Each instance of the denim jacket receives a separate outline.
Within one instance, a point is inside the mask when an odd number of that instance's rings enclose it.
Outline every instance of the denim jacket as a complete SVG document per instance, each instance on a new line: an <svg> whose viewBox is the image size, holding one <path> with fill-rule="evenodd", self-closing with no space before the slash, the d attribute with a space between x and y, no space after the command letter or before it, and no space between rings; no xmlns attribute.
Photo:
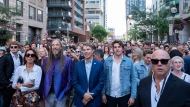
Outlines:
<svg viewBox="0 0 190 107"><path fill-rule="evenodd" d="M131 59L123 55L123 56L120 66L120 86L121 96L125 96L126 95L131 94L131 98L136 98L137 86L136 81L136 77L138 76L135 76L133 62ZM105 80L105 85L102 91L102 95L109 95L111 94L110 89L111 91L111 86L112 70L113 60L113 56L111 56L107 58L104 63Z"/></svg>
<svg viewBox="0 0 190 107"><path fill-rule="evenodd" d="M140 80L148 76L148 75L150 71L150 64L147 70L144 60L143 62L143 60L138 63L139 64L134 65L134 71L136 76L137 74L137 84L139 84Z"/></svg>

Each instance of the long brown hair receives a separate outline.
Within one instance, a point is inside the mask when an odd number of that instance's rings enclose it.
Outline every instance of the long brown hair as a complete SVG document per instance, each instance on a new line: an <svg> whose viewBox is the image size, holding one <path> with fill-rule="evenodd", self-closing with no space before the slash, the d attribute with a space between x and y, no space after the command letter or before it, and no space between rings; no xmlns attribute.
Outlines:
<svg viewBox="0 0 190 107"><path fill-rule="evenodd" d="M65 56L63 55L63 51L62 44L60 39L55 39L51 42L58 41L61 47L61 49L58 55L59 60L60 59L59 66L59 70L61 73L61 69L63 65L65 60ZM48 57L48 60L45 66L45 72L47 72L50 68L52 64L53 59L55 58L53 54L52 50L50 50ZM52 43L50 48L51 49L52 49Z"/></svg>

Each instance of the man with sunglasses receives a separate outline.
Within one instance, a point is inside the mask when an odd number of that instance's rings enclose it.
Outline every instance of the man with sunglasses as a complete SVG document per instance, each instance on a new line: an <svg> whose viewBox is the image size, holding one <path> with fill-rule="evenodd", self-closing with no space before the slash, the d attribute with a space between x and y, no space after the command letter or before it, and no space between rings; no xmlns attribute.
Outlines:
<svg viewBox="0 0 190 107"><path fill-rule="evenodd" d="M3 98L3 107L9 107L11 99L12 99L12 95L14 94L16 90L12 88L12 84L14 75L14 73L17 67L19 67L22 63L22 56L17 54L17 51L18 53L20 47L20 43L16 41L12 41L14 42L10 42L9 46L10 50L10 53L7 54L2 57L0 63L1 61L0 68L0 92L2 92Z"/></svg>
<svg viewBox="0 0 190 107"><path fill-rule="evenodd" d="M156 50L152 55L151 60L153 73L152 75L145 78L140 81L140 85L139 85L137 93L137 97L135 105L135 107L190 107L190 84L173 75L174 74L170 73L170 65L171 63L169 54L164 50L158 49L160 50Z"/></svg>

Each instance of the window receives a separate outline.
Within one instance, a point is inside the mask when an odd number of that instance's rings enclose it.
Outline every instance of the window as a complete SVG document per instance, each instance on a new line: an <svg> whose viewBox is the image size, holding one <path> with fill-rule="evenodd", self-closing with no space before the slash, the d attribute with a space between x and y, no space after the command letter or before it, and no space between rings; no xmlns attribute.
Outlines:
<svg viewBox="0 0 190 107"><path fill-rule="evenodd" d="M18 0L16 2L16 11L18 16L23 16L23 2L22 2Z"/></svg>
<svg viewBox="0 0 190 107"><path fill-rule="evenodd" d="M8 7L8 2L9 4L8 0L0 0L0 7Z"/></svg>
<svg viewBox="0 0 190 107"><path fill-rule="evenodd" d="M39 10L37 12L37 20L41 22L43 22L43 11Z"/></svg>
<svg viewBox="0 0 190 107"><path fill-rule="evenodd" d="M36 9L34 7L30 6L29 7L29 19L37 20L36 19Z"/></svg>
<svg viewBox="0 0 190 107"><path fill-rule="evenodd" d="M183 0L183 10L187 9L188 7L188 1L190 0Z"/></svg>

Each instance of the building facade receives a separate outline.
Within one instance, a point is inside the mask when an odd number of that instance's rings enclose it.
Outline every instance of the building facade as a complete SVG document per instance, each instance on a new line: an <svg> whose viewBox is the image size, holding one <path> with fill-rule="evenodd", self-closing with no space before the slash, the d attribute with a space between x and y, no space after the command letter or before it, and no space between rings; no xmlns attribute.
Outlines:
<svg viewBox="0 0 190 107"><path fill-rule="evenodd" d="M139 10L145 10L146 8L146 0L126 0L125 2L126 6L125 4L126 8L126 35L127 37L125 38L128 38L128 34L129 30L133 27L136 22L135 20L136 16L134 15L133 15L132 11L133 13L133 8L132 7L134 6L139 7Z"/></svg>
<svg viewBox="0 0 190 107"><path fill-rule="evenodd" d="M103 26L107 29L107 0L103 0L103 14L104 18L103 22Z"/></svg>
<svg viewBox="0 0 190 107"><path fill-rule="evenodd" d="M46 0L0 0L0 2L4 4L8 7L16 7L17 17L20 20L16 20L16 26L19 31L16 30L14 33L13 38L13 40L19 41L23 46L26 42L26 41L38 43L39 42L41 37L43 37L46 33Z"/></svg>
<svg viewBox="0 0 190 107"><path fill-rule="evenodd" d="M106 16L103 14L105 14L104 12L104 8L106 8L105 4L105 0L86 0L85 3L85 17L87 22L92 22L96 24L98 24L104 26L105 26L105 21L104 21Z"/></svg>
<svg viewBox="0 0 190 107"><path fill-rule="evenodd" d="M52 36L56 34L57 30L58 31L60 32L59 37L60 35L60 38L68 37L69 35L69 39L73 39L75 43L76 42L80 42L80 38L83 38L85 34L85 30L84 11L84 1L82 0L47 0L48 15L47 26L48 34Z"/></svg>
<svg viewBox="0 0 190 107"><path fill-rule="evenodd" d="M169 36L171 43L173 40L176 41L176 35L180 36L179 37L179 41L182 43L186 42L190 40L190 21L189 23L190 16L190 12L188 11L190 7L190 1L188 0L152 0L152 7L154 12L162 10L167 11L171 12L170 11L171 7L173 7L173 6L177 8L177 12L174 17L175 18L179 18L185 21L185 25L183 29L184 30L178 31L177 32L175 31L172 36L171 34L170 37ZM172 23L172 13L168 18L169 21L170 19ZM155 39L157 39L156 37Z"/></svg>

